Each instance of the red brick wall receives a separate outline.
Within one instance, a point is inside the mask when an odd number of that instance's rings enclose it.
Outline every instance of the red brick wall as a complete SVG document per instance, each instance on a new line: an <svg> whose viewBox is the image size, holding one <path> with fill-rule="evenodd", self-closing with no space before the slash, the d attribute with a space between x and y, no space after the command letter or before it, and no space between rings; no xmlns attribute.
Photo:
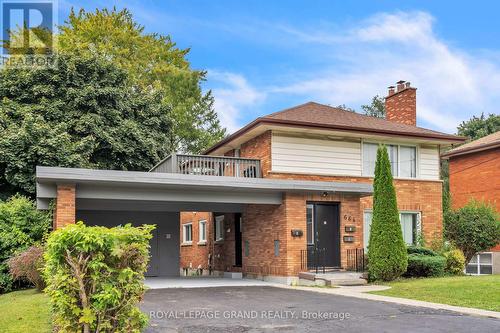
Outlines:
<svg viewBox="0 0 500 333"><path fill-rule="evenodd" d="M500 212L500 148L459 156L451 157L449 163L450 190L452 199L452 207L457 208L462 207L472 199L489 202Z"/></svg>
<svg viewBox="0 0 500 333"><path fill-rule="evenodd" d="M500 148L494 149L450 158L449 165L450 189L452 203L452 207L456 209L464 206L472 199L488 202L500 213ZM500 251L500 244L491 250L496 251Z"/></svg>
<svg viewBox="0 0 500 333"><path fill-rule="evenodd" d="M387 120L414 126L416 125L416 88L409 87L402 90L386 97L385 101L386 115Z"/></svg>
<svg viewBox="0 0 500 333"><path fill-rule="evenodd" d="M69 224L75 224L76 214L75 191L75 185L57 185L57 192L56 205L54 213L54 224L53 226L54 230L61 228Z"/></svg>
<svg viewBox="0 0 500 333"><path fill-rule="evenodd" d="M243 157L260 159L261 163L261 169L263 177L267 177L268 174L271 170L271 131L267 131L256 137L241 145L240 152L240 156Z"/></svg>

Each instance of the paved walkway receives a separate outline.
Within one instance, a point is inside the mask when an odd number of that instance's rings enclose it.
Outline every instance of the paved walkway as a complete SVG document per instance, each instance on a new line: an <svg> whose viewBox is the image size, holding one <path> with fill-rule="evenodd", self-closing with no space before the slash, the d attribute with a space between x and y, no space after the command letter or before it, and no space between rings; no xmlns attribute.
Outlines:
<svg viewBox="0 0 500 333"><path fill-rule="evenodd" d="M432 309L452 311L464 314L496 318L500 319L500 312L491 311L450 305L402 298L370 294L367 292L385 290L391 288L386 286L368 285L366 286L345 286L334 288L297 287L281 286L283 287L316 292L330 294L352 297L370 300L387 302L411 306L424 307Z"/></svg>
<svg viewBox="0 0 500 333"><path fill-rule="evenodd" d="M145 285L151 289L187 288L199 288L222 287L234 287L257 286L276 286L275 284L255 279L235 279L219 277L174 277L170 278L164 277L149 277L151 278L146 278Z"/></svg>

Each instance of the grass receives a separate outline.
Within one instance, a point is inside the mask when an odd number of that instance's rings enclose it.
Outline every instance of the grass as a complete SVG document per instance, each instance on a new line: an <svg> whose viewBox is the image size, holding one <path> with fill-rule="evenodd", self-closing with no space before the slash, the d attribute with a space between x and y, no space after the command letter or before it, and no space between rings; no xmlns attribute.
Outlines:
<svg viewBox="0 0 500 333"><path fill-rule="evenodd" d="M52 332L49 303L48 297L44 294L39 292L34 289L18 291L0 295L0 331L5 333L29 332L34 333L47 333Z"/></svg>
<svg viewBox="0 0 500 333"><path fill-rule="evenodd" d="M412 299L452 305L496 311L500 311L500 275L490 275L486 276L471 276L451 277L433 278L409 279L399 280L384 284L393 287L389 290L370 292L374 294Z"/></svg>

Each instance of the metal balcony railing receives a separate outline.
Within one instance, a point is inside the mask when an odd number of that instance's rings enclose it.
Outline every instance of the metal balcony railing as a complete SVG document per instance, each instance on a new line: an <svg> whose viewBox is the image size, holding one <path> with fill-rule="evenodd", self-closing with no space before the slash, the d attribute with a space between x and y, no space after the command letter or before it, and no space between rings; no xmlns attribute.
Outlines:
<svg viewBox="0 0 500 333"><path fill-rule="evenodd" d="M154 172L177 173L183 174L198 175L223 176L250 178L262 178L261 173L260 160L256 159L233 157L217 156L199 155L177 154L172 154L158 164L149 171Z"/></svg>

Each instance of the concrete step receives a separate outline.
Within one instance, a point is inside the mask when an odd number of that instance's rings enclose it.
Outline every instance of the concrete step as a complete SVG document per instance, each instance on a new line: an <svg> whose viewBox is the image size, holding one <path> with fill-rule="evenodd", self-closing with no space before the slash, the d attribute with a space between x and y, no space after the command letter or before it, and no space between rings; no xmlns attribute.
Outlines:
<svg viewBox="0 0 500 333"><path fill-rule="evenodd" d="M363 285L368 284L363 273L340 271L338 272L321 273L301 272L299 274L299 284L309 286L313 285L320 286L350 286Z"/></svg>

